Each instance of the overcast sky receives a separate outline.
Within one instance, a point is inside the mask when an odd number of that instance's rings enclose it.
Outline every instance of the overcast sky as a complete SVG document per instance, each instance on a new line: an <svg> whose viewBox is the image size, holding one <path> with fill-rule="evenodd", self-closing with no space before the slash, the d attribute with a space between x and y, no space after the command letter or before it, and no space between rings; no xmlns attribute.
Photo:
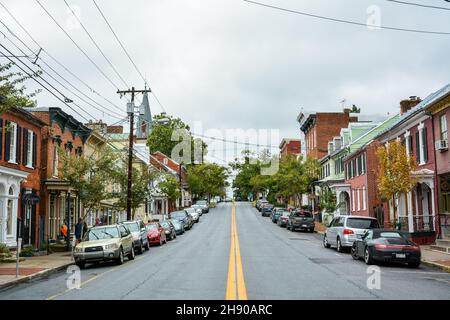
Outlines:
<svg viewBox="0 0 450 320"><path fill-rule="evenodd" d="M203 128L280 129L280 137L300 137L296 118L302 106L306 112L342 110L341 101L345 98L348 105L355 104L367 115L375 119L397 112L399 101L412 95L425 96L450 82L450 35L434 35L370 29L364 27L335 23L257 6L238 0L96 0L99 5L168 113L180 117L192 126L195 121L202 121ZM450 32L450 11L407 6L383 0L260 0L265 3L319 15L365 23L369 17L367 10L372 4L380 8L381 25L395 27ZM44 48L97 91L123 108L122 112L125 117L125 100L120 100L113 87L63 33L34 0L1 0ZM67 0L80 17L85 26L129 85L142 88L144 83L120 48L91 0ZM122 89L123 85L80 27L76 23L62 0L40 0L43 4L106 74ZM35 51L39 49L19 28L0 6L0 18ZM43 54L42 58L93 99L103 102ZM39 106L58 106L74 114L49 94L42 92L38 97ZM69 97L90 109L92 115L112 123L118 121L86 105L68 92ZM410 0L450 8L450 4L442 0ZM151 96L152 113L160 113L162 109ZM0 42L16 53L20 53L2 37ZM230 149L232 144L211 149Z"/></svg>

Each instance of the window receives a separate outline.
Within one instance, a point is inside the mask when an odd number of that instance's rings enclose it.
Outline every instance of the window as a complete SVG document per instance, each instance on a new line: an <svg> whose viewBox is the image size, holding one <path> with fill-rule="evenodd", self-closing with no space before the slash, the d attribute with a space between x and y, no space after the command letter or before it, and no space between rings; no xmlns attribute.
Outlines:
<svg viewBox="0 0 450 320"><path fill-rule="evenodd" d="M13 225L12 227L13 221L13 200L9 199L7 203L7 230L6 234L10 237L13 233Z"/></svg>
<svg viewBox="0 0 450 320"><path fill-rule="evenodd" d="M53 176L57 177L59 173L58 171L59 161L59 149L57 145L55 145L54 148L53 169Z"/></svg>
<svg viewBox="0 0 450 320"><path fill-rule="evenodd" d="M352 211L355 211L356 207L356 202L355 191L353 188L352 193Z"/></svg>
<svg viewBox="0 0 450 320"><path fill-rule="evenodd" d="M422 142L423 140L422 149L423 147L422 152L423 150L422 154L423 162L424 163L428 162L428 151L427 134L427 128L423 128L422 133Z"/></svg>
<svg viewBox="0 0 450 320"><path fill-rule="evenodd" d="M440 119L440 140L447 140L448 138L447 129L447 125L446 114L442 114L444 115L441 115L439 119Z"/></svg>
<svg viewBox="0 0 450 320"><path fill-rule="evenodd" d="M407 137L408 141L408 151L409 155L413 154L413 146L412 135L410 135Z"/></svg>
<svg viewBox="0 0 450 320"><path fill-rule="evenodd" d="M366 191L365 187L363 187L362 192L362 196L363 208L361 209L365 210L367 209L366 198Z"/></svg>
<svg viewBox="0 0 450 320"><path fill-rule="evenodd" d="M15 163L16 163L17 158L16 160L17 149L16 151L17 145L17 124L13 122L10 122L10 126L9 131L10 129L9 149L9 161Z"/></svg>
<svg viewBox="0 0 450 320"><path fill-rule="evenodd" d="M420 157L421 158L420 154L421 154L420 150L420 146L419 131L417 131L415 135L416 145L416 159L417 163L420 163L421 161Z"/></svg>
<svg viewBox="0 0 450 320"><path fill-rule="evenodd" d="M26 166L31 167L33 167L33 160L34 154L33 156L34 146L33 148L34 140L34 135L32 131L31 130L27 130L27 134L28 133L26 136L28 141L23 142L26 144Z"/></svg>
<svg viewBox="0 0 450 320"><path fill-rule="evenodd" d="M362 155L362 173L365 174L366 172L366 155L364 152Z"/></svg>
<svg viewBox="0 0 450 320"><path fill-rule="evenodd" d="M360 189L357 189L357 211L360 211L361 209L360 193Z"/></svg>

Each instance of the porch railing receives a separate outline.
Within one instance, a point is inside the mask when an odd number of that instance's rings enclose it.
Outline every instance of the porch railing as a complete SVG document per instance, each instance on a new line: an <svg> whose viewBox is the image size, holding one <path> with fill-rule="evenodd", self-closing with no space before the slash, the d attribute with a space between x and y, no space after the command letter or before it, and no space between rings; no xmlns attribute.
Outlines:
<svg viewBox="0 0 450 320"><path fill-rule="evenodd" d="M434 229L435 223L435 216L433 215L414 215L412 216L413 222L413 231L416 232L431 231L435 231L435 227ZM409 223L408 216L403 216L398 218L401 228L401 230L409 231Z"/></svg>

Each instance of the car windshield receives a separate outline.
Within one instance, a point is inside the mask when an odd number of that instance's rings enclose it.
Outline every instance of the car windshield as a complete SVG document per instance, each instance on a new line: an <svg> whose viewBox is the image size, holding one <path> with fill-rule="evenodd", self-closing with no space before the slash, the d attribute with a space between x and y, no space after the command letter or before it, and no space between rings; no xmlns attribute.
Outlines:
<svg viewBox="0 0 450 320"><path fill-rule="evenodd" d="M191 214L192 213L196 213L196 209L194 208L189 208L184 210L187 210L185 211Z"/></svg>
<svg viewBox="0 0 450 320"><path fill-rule="evenodd" d="M283 214L281 215L286 217L290 215L290 212L286 211L284 211L281 213Z"/></svg>
<svg viewBox="0 0 450 320"><path fill-rule="evenodd" d="M161 226L165 228L170 228L170 223L166 221L165 222L161 222Z"/></svg>
<svg viewBox="0 0 450 320"><path fill-rule="evenodd" d="M311 217L311 213L309 212L303 211L305 212L294 212L293 215L295 217L307 217L307 218Z"/></svg>
<svg viewBox="0 0 450 320"><path fill-rule="evenodd" d="M126 223L124 224L130 231L131 232L135 232L139 231L138 224L136 223Z"/></svg>
<svg viewBox="0 0 450 320"><path fill-rule="evenodd" d="M84 235L83 241L89 241L105 239L119 238L119 233L117 228L115 227L107 227L103 228L94 228L89 230L85 236Z"/></svg>
<svg viewBox="0 0 450 320"><path fill-rule="evenodd" d="M171 220L171 221L175 228L176 227L177 228L181 226L180 222L177 220Z"/></svg>
<svg viewBox="0 0 450 320"><path fill-rule="evenodd" d="M399 239L404 238L400 233L396 232L381 232L378 237L379 238L395 238Z"/></svg>
<svg viewBox="0 0 450 320"><path fill-rule="evenodd" d="M177 211L179 212L173 212L171 213L171 217L176 218L183 218L185 217L185 213L181 211Z"/></svg>
<svg viewBox="0 0 450 320"><path fill-rule="evenodd" d="M148 224L146 227L147 231L156 230L158 230L158 225L154 224Z"/></svg>
<svg viewBox="0 0 450 320"><path fill-rule="evenodd" d="M379 226L377 220L372 219L356 218L349 218L347 221L347 227L351 228L362 229L369 229L378 228Z"/></svg>

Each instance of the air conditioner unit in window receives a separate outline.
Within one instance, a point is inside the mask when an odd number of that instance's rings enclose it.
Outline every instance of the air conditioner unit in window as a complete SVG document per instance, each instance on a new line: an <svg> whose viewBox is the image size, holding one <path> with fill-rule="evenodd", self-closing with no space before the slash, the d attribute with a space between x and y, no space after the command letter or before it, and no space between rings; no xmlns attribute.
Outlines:
<svg viewBox="0 0 450 320"><path fill-rule="evenodd" d="M441 151L449 150L448 149L448 141L446 140L439 140L435 142L435 149Z"/></svg>

